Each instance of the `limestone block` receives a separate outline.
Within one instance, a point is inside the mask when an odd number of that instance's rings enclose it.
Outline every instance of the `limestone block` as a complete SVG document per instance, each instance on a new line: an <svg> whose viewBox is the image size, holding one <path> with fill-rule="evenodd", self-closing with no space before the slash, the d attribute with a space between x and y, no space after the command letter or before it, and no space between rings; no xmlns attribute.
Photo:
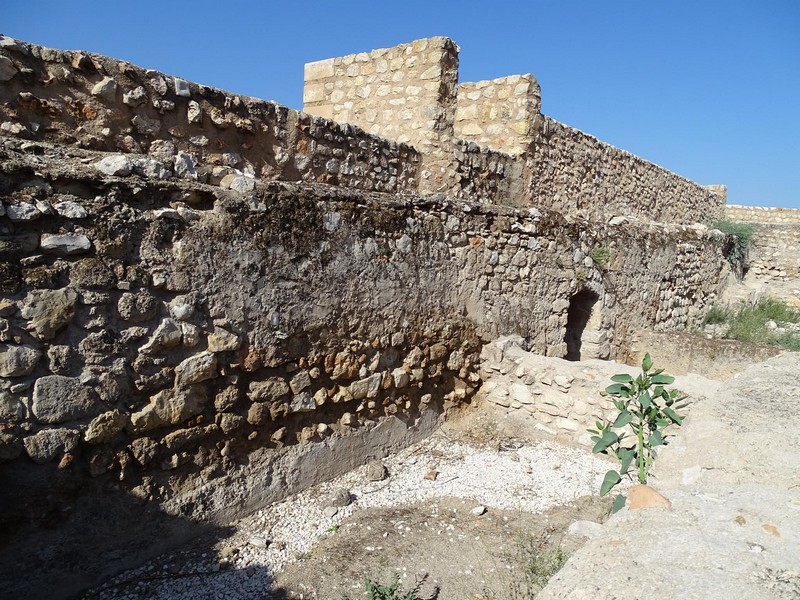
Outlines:
<svg viewBox="0 0 800 600"><path fill-rule="evenodd" d="M334 69L335 63L335 59L331 58L323 60L307 63L304 66L304 78L305 82L332 77L335 75Z"/></svg>
<svg viewBox="0 0 800 600"><path fill-rule="evenodd" d="M47 429L27 437L23 440L23 444L27 453L34 462L41 464L51 461L64 453L71 452L77 447L79 432L75 430L58 428L60 429Z"/></svg>
<svg viewBox="0 0 800 600"><path fill-rule="evenodd" d="M88 443L95 444L108 442L119 432L123 430L128 423L128 417L118 410L113 410L101 414L91 421L84 433L84 440Z"/></svg>
<svg viewBox="0 0 800 600"><path fill-rule="evenodd" d="M103 408L96 394L91 388L83 386L78 378L67 377L58 375L52 375L38 378L34 385L32 411L38 421L44 423L59 423L97 414Z"/></svg>
<svg viewBox="0 0 800 600"><path fill-rule="evenodd" d="M53 338L59 330L71 322L74 316L74 308L77 297L76 292L68 287L58 290L34 290L26 298L21 311L21 316L29 320L28 327L40 340L48 340Z"/></svg>
<svg viewBox="0 0 800 600"><path fill-rule="evenodd" d="M117 83L113 78L106 76L99 82L92 87L91 94L102 98L110 102L114 100L117 90Z"/></svg>
<svg viewBox="0 0 800 600"><path fill-rule="evenodd" d="M554 422L557 427L564 430L572 432L576 432L580 429L580 425L576 421L563 417L557 417Z"/></svg>
<svg viewBox="0 0 800 600"><path fill-rule="evenodd" d="M213 352L222 352L238 350L242 343L241 337L237 334L229 331L221 327L215 327L213 332L208 337L208 351Z"/></svg>
<svg viewBox="0 0 800 600"><path fill-rule="evenodd" d="M166 447L172 451L176 451L188 446L195 445L203 439L214 432L217 428L215 424L203 427L193 427L184 429L180 429L170 433L165 436L163 442Z"/></svg>
<svg viewBox="0 0 800 600"><path fill-rule="evenodd" d="M407 371L403 368L397 368L392 371L391 375L393 384L395 388L400 389L404 388L408 386L410 382L410 377Z"/></svg>
<svg viewBox="0 0 800 600"><path fill-rule="evenodd" d="M17 377L30 374L35 368L41 357L41 352L32 347L0 344L0 377Z"/></svg>
<svg viewBox="0 0 800 600"><path fill-rule="evenodd" d="M208 396L207 392L204 387L196 385L178 390L163 390L151 398L150 403L141 410L131 415L130 426L133 433L138 433L162 426L176 424L186 420L200 413L205 406Z"/></svg>
<svg viewBox="0 0 800 600"><path fill-rule="evenodd" d="M164 318L147 343L139 349L141 353L148 354L154 354L162 350L172 348L177 346L181 343L182 331L178 324L170 318Z"/></svg>
<svg viewBox="0 0 800 600"><path fill-rule="evenodd" d="M27 414L27 410L25 405L21 399L6 391L0 389L0 421L9 422L14 422L25 419Z"/></svg>
<svg viewBox="0 0 800 600"><path fill-rule="evenodd" d="M272 378L262 381L254 381L249 384L248 397L252 402L273 402L281 399L288 395L290 391L290 387L286 381L280 378Z"/></svg>
<svg viewBox="0 0 800 600"><path fill-rule="evenodd" d="M144 289L136 293L125 292L120 298L117 304L117 311L119 315L123 320L135 323L147 320L155 316L157 308L157 303L154 297Z"/></svg>
<svg viewBox="0 0 800 600"><path fill-rule="evenodd" d="M509 395L511 399L521 403L522 404L532 404L534 401L534 397L528 386L520 383L512 383L509 388Z"/></svg>
<svg viewBox="0 0 800 600"><path fill-rule="evenodd" d="M190 357L181 362L175 369L175 383L176 387L184 387L217 377L217 357L211 352L206 351Z"/></svg>
<svg viewBox="0 0 800 600"><path fill-rule="evenodd" d="M293 377L289 383L289 387L294 394L297 394L311 386L311 378L309 372L306 370L299 370Z"/></svg>
<svg viewBox="0 0 800 600"><path fill-rule="evenodd" d="M289 411L292 413L303 412L307 412L315 410L317 405L313 397L307 390L293 396L292 400L289 405Z"/></svg>
<svg viewBox="0 0 800 600"><path fill-rule="evenodd" d="M247 422L255 426L260 426L270 421L271 417L268 403L254 402L249 408L247 414Z"/></svg>
<svg viewBox="0 0 800 600"><path fill-rule="evenodd" d="M0 56L0 82L4 82L8 81L14 77L18 71L13 62L8 58L4 56Z"/></svg>
<svg viewBox="0 0 800 600"><path fill-rule="evenodd" d="M366 378L356 381L350 384L348 388L351 395L354 400L360 400L366 398L372 398L376 397L380 389L382 378L382 373L376 373Z"/></svg>

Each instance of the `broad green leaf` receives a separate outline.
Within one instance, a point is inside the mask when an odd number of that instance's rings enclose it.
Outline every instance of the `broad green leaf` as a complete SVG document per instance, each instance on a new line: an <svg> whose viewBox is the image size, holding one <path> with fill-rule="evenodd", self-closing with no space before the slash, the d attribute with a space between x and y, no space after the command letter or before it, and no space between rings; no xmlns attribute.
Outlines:
<svg viewBox="0 0 800 600"><path fill-rule="evenodd" d="M622 395L627 397L630 393L627 387L620 383L616 383L611 385L606 388L606 392L611 395Z"/></svg>
<svg viewBox="0 0 800 600"><path fill-rule="evenodd" d="M655 375L651 377L651 381L653 384L664 385L669 385L675 382L675 378L668 375L664 375L658 374L660 375Z"/></svg>
<svg viewBox="0 0 800 600"><path fill-rule="evenodd" d="M633 383L634 381L633 377L628 374L618 374L611 377L611 380L618 383Z"/></svg>
<svg viewBox="0 0 800 600"><path fill-rule="evenodd" d="M666 427L671 423L669 420L662 418L657 418L655 422L658 428L662 429Z"/></svg>
<svg viewBox="0 0 800 600"><path fill-rule="evenodd" d="M651 357L649 353L646 353L642 363L642 370L646 372L650 370L653 366L653 362Z"/></svg>
<svg viewBox="0 0 800 600"><path fill-rule="evenodd" d="M619 473L615 470L611 470L606 473L600 489L600 496L604 496L606 494L616 485L621 481L621 477Z"/></svg>
<svg viewBox="0 0 800 600"><path fill-rule="evenodd" d="M626 410L622 410L624 411L620 412L613 425L614 428L619 428L623 427L628 424L632 421L632 416L630 412Z"/></svg>
<svg viewBox="0 0 800 600"><path fill-rule="evenodd" d="M663 440L660 431L656 430L651 432L650 437L650 446L653 447L659 446L663 444Z"/></svg>
<svg viewBox="0 0 800 600"><path fill-rule="evenodd" d="M612 505L611 514L613 514L625 507L626 503L626 498L623 494L618 494L615 498Z"/></svg>
<svg viewBox="0 0 800 600"><path fill-rule="evenodd" d="M647 390L646 390L640 394L638 400L642 407L646 410L651 406L652 400L651 396Z"/></svg>
<svg viewBox="0 0 800 600"><path fill-rule="evenodd" d="M603 434L602 438L598 441L596 443L592 451L594 453L601 453L605 451L608 447L615 443L619 440L619 436L612 431L606 430Z"/></svg>
<svg viewBox="0 0 800 600"><path fill-rule="evenodd" d="M626 449L622 448L618 453L618 457L621 461L620 472L625 473L627 472L633 459L635 458L636 452L633 448Z"/></svg>
<svg viewBox="0 0 800 600"><path fill-rule="evenodd" d="M668 407L663 407L663 411L672 421L678 425L682 425L683 417L678 415L674 410Z"/></svg>

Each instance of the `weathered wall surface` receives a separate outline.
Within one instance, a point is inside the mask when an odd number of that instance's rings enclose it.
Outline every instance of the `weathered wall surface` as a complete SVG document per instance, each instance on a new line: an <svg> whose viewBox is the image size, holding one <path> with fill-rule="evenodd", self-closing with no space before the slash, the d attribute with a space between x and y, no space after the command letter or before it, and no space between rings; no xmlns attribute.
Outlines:
<svg viewBox="0 0 800 600"><path fill-rule="evenodd" d="M3 168L3 253L2 416L18 428L4 435L4 457L25 456L43 464L79 454L91 475L148 471L154 464L167 471L186 465L199 472L222 457L255 448L319 440L389 414L414 418L427 407L462 401L473 392L479 343L511 331L523 335L534 352L564 357L570 298L583 289L596 295L598 318L592 329L598 356L607 358L625 350L625 332L642 328L675 329L698 324L701 307L714 298L721 260L702 228L629 227L568 221L556 213L454 207L446 201L397 202L329 189L258 186L248 195L178 180L101 174L110 156L66 155L51 148L26 146L27 151L47 153L47 160L19 153L20 142L7 143ZM193 458L186 449L211 444L217 450Z"/></svg>
<svg viewBox="0 0 800 600"><path fill-rule="evenodd" d="M730 205L726 207L725 218L731 221L755 224L755 229L748 255L748 263L749 273L760 278L783 281L800 279L800 210L794 209L768 208Z"/></svg>
<svg viewBox="0 0 800 600"><path fill-rule="evenodd" d="M232 94L86 52L59 51L4 38L0 50L3 84L0 88L0 130L3 134L99 150L144 153L200 181L217 183L227 176L226 184L241 189L252 188L252 177L268 180L319 182L385 192L417 191L419 154L410 147L371 135L353 126L320 119L268 102Z"/></svg>
<svg viewBox="0 0 800 600"><path fill-rule="evenodd" d="M457 138L506 153L520 155L528 151L536 133L536 128L541 111L541 93L539 84L531 74L510 76L487 81L463 83L459 84L457 91L457 106L455 114L455 134Z"/></svg>
<svg viewBox="0 0 800 600"><path fill-rule="evenodd" d="M699 223L710 224L722 218L725 204L725 195L714 189L699 185L631 154L604 143L585 133L562 124L550 118L545 118L529 159L529 166L533 170L531 197L535 206L546 202L555 209L601 219L621 215L643 216L661 222Z"/></svg>

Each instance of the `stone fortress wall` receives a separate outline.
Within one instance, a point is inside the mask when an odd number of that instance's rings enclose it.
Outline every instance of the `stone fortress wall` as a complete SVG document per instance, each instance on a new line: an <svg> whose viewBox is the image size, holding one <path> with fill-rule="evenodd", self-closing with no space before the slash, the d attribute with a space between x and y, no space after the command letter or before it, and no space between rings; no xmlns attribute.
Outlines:
<svg viewBox="0 0 800 600"><path fill-rule="evenodd" d="M454 44L445 37L314 65L305 72L319 87L305 90L308 103L343 90L339 111L375 122L342 123L199 85L97 55L52 50L0 37L0 468L8 484L0 489L0 527L39 527L85 494L125 494L192 518L230 518L306 486L323 471L332 476L407 440L396 436L380 442L380 426L400 422L410 435L423 435L441 412L469 401L480 385L480 348L500 335L517 334L526 348L547 356L623 357L634 331L668 331L700 325L705 307L715 300L724 263L721 246L700 222L721 209L722 196L567 128L550 132L551 146L543 147L542 132L521 156L468 139L471 111L492 113L490 87L503 103L520 95L520 128L538 93L531 77L465 86L459 134ZM403 126L409 144L376 136L402 115L403 124L429 118L419 128ZM619 188L624 198L604 212L602 202L568 210L581 195L602 197ZM574 407L555 402L565 420L546 417L576 439ZM386 98L386 108L373 113L357 92L372 84L368 99ZM661 224L651 219L679 197L685 202ZM372 75L399 79L384 97L383 80L354 82ZM547 132L548 118L533 114L532 131ZM537 166L533 158L549 148L555 158ZM598 173L598 185L584 187L582 173ZM401 95L415 93L424 99L401 105Z"/></svg>
<svg viewBox="0 0 800 600"><path fill-rule="evenodd" d="M764 279L781 281L800 280L800 210L794 209L758 207L727 205L725 211L725 218L730 221L754 224L755 228L748 259L750 273Z"/></svg>
<svg viewBox="0 0 800 600"><path fill-rule="evenodd" d="M710 224L722 217L725 204L724 186L702 186L541 114L540 87L532 75L511 76L490 81L457 84L458 70L457 46L446 38L430 38L391 48L310 63L306 68L305 111L355 125L382 136L409 143L424 153L434 152L436 167L424 170L421 191L440 191L454 197L475 198L514 206L547 205L569 214L601 219L616 216L632 216L664 222L699 223ZM419 140L421 130L432 129L424 140ZM477 160L480 149L489 151L482 160ZM462 167L466 155L471 164L468 171ZM484 180L488 185L476 186L474 182Z"/></svg>

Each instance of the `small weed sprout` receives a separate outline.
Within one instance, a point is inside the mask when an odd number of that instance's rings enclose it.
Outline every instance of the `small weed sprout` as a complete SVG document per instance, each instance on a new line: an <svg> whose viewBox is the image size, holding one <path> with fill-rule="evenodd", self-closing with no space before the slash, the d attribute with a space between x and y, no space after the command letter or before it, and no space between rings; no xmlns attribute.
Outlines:
<svg viewBox="0 0 800 600"><path fill-rule="evenodd" d="M590 256L596 267L601 270L606 270L611 262L612 256L612 252L610 248L606 247L599 247L591 250Z"/></svg>
<svg viewBox="0 0 800 600"><path fill-rule="evenodd" d="M365 577L364 582L365 593L368 600L415 600L414 591L406 592L402 592L399 574L395 571L392 575L390 584L382 584L378 581L369 577ZM346 594L341 595L342 600L350 600L350 597Z"/></svg>
<svg viewBox="0 0 800 600"><path fill-rule="evenodd" d="M613 384L606 388L606 392L614 398L613 402L619 412L614 420L603 423L597 420L596 428L587 430L592 434L593 453L606 453L620 460L620 469L607 471L600 489L600 496L605 495L621 482L623 476L629 476L633 466L639 483L646 484L655 455L654 449L664 444L663 430L671 424L682 425L683 417L677 411L688 405L678 390L669 390L663 386L673 384L675 378L663 373L663 369L653 370L653 362L648 352L641 365L642 373L635 379L629 374L617 374L612 377ZM620 494L613 500L612 513L624 507L625 497ZM634 435L632 442L626 432L618 433L614 429L630 428Z"/></svg>

